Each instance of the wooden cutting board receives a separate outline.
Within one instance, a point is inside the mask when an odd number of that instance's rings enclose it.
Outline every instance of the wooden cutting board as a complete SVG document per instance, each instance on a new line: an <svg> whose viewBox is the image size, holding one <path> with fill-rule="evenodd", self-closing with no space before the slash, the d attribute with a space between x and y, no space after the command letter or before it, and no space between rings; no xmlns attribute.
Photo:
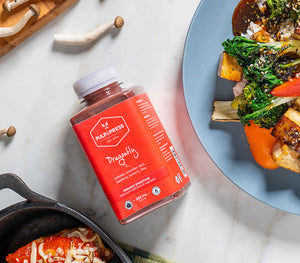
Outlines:
<svg viewBox="0 0 300 263"><path fill-rule="evenodd" d="M27 38L41 28L60 14L69 7L74 4L78 0L32 0L18 7L10 12L3 10L2 6L5 0L0 0L0 27L7 27L12 26L18 22L29 9L29 4L37 4L40 8L41 12L39 18L32 18L20 32L15 35L3 38L0 38L0 58Z"/></svg>

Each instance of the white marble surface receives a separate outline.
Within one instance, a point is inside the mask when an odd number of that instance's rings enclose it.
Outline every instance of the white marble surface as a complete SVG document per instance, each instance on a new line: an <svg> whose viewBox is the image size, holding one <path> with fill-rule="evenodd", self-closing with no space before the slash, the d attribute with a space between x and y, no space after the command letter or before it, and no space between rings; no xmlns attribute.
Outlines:
<svg viewBox="0 0 300 263"><path fill-rule="evenodd" d="M199 2L195 0L154 0L150 1L130 0L79 0L78 3L9 53L0 59L1 94L0 99L0 127L6 127L12 124L17 127L17 134L12 140L0 139L0 173L13 172L19 175L33 190L77 209L99 223L113 238L155 253L181 263L202 262L218 263L223 262L239 263L268 262L297 262L300 256L300 218L268 207L245 194L229 181L215 166L203 149L194 132L186 110L182 89L181 68L184 43L189 24ZM144 85L158 113L192 180L192 186L185 197L146 216L126 226L119 225L68 123L69 117L81 107L72 89L73 82L83 76L109 64L114 65L125 83L136 83ZM84 48L67 48L53 44L54 33L60 32L71 33L88 31L120 14L127 21L120 33L112 30L94 44ZM9 190L1 190L0 195L0 209L22 199Z"/></svg>

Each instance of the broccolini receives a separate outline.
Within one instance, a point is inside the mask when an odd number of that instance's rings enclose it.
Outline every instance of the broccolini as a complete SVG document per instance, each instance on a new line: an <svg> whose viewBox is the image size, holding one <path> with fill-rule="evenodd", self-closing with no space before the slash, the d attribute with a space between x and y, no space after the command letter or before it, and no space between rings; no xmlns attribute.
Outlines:
<svg viewBox="0 0 300 263"><path fill-rule="evenodd" d="M222 43L225 51L232 56L236 57L239 64L243 69L246 78L260 84L266 90L270 91L275 87L283 83L283 79L282 75L284 75L284 79L286 79L292 75L296 69L295 65L300 62L289 64L292 61L285 61L282 65L281 59L288 53L292 53L299 54L300 50L300 41L296 40L292 40L284 42L274 42L264 43L251 40L241 36L235 36L232 40L228 39ZM286 70L287 67L293 67L294 70Z"/></svg>
<svg viewBox="0 0 300 263"><path fill-rule="evenodd" d="M222 43L224 50L232 56L236 57L239 64L243 69L244 74L249 84L244 88L243 93L234 99L232 106L238 110L238 115L240 120L244 125L249 124L250 120L263 127L268 128L275 126L278 120L284 113L288 107L285 99L276 98L270 93L273 88L282 84L296 72L297 66L300 62L299 58L296 60L288 55L291 53L299 54L300 45L300 41L296 40L292 40L284 42L274 42L264 43L251 40L241 36L236 36L231 40L229 39Z"/></svg>

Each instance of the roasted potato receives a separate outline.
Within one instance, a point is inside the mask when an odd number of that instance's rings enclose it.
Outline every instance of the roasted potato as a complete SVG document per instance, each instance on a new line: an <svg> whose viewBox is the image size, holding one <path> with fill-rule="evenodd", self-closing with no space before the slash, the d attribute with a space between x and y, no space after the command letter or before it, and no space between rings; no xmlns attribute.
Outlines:
<svg viewBox="0 0 300 263"><path fill-rule="evenodd" d="M227 53L226 52L222 52L220 56L218 71L218 76L225 79L232 81L236 81L237 82L241 81L243 73L242 67L239 65L236 58L231 56Z"/></svg>

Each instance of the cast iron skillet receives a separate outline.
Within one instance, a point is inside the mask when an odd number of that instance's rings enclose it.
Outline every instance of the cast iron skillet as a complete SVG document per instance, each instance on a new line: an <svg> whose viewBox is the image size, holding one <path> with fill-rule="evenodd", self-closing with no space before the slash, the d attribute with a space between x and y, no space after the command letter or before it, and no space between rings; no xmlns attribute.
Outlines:
<svg viewBox="0 0 300 263"><path fill-rule="evenodd" d="M106 246L111 248L115 255L114 259L109 263L132 263L123 250L98 226L86 217L73 209L36 193L29 189L26 185L20 178L13 174L8 173L0 175L0 189L9 188L28 200L13 205L0 211L0 263L4 263L6 255L13 252L19 248L39 237L51 234L54 234L62 230L76 227L84 225L91 227L96 232L100 235Z"/></svg>

